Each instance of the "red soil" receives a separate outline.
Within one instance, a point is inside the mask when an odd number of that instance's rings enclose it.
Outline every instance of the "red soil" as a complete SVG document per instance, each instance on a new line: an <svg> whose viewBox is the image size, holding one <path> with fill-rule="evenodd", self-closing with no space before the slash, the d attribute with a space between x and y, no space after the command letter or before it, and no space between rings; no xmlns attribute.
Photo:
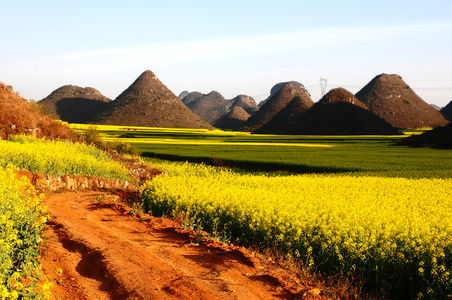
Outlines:
<svg viewBox="0 0 452 300"><path fill-rule="evenodd" d="M174 221L137 214L132 214L133 210L121 203L120 197L109 192L86 192L84 193L67 193L48 195L43 202L51 216L45 231L45 240L42 256L43 271L56 282L53 292L56 299L253 299L327 299L321 293L320 289L308 280L302 278L295 273L279 267L269 259L241 247L214 242L197 242L189 232L183 231ZM63 274L57 273L60 268Z"/></svg>

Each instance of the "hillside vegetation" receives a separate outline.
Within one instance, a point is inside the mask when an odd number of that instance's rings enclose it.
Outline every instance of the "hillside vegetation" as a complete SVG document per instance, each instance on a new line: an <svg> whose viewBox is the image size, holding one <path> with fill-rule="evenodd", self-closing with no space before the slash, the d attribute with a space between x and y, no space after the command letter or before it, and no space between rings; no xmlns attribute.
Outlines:
<svg viewBox="0 0 452 300"><path fill-rule="evenodd" d="M420 135L414 135L401 141L400 141L399 145L405 145L415 147L428 147L442 149L452 149L452 123L444 126L438 127L431 130L425 132Z"/></svg>
<svg viewBox="0 0 452 300"><path fill-rule="evenodd" d="M45 137L53 139L72 140L76 139L75 135L68 126L60 122L52 120L52 119L44 114L39 106L33 103L29 103L24 99L14 92L12 87L0 83L0 139L6 139L9 135L18 134L30 134L39 137Z"/></svg>

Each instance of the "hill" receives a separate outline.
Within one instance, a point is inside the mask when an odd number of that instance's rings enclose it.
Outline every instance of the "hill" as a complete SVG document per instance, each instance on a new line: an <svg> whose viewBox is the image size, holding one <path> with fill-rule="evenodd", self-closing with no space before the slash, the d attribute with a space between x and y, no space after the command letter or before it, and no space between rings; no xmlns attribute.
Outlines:
<svg viewBox="0 0 452 300"><path fill-rule="evenodd" d="M295 98L298 97L302 98L307 97L311 99L309 92L303 87L305 86L298 87L291 83L288 83L284 85L265 102L256 113L249 118L245 124L241 129L245 131L256 131L268 122L289 103Z"/></svg>
<svg viewBox="0 0 452 300"><path fill-rule="evenodd" d="M256 113L259 109L259 107L253 97L245 95L239 95L229 101L233 102L232 103L232 107L238 106L242 108L250 115L252 115Z"/></svg>
<svg viewBox="0 0 452 300"><path fill-rule="evenodd" d="M441 107L440 107L434 104L429 104L430 106L439 111L443 108Z"/></svg>
<svg viewBox="0 0 452 300"><path fill-rule="evenodd" d="M250 116L251 115L240 106L235 106L231 108L229 112L214 123L213 126L217 128L226 129L236 130L238 128L244 125L246 121Z"/></svg>
<svg viewBox="0 0 452 300"><path fill-rule="evenodd" d="M198 92L192 92L188 94L182 98L182 102L191 110L199 116L204 120L209 123L213 123L226 113L228 111L232 104L231 102L226 100L218 91L213 91L207 94L203 94Z"/></svg>
<svg viewBox="0 0 452 300"><path fill-rule="evenodd" d="M38 102L45 112L53 118L72 123L88 123L92 121L95 116L99 114L108 107L108 103L112 101L103 95L96 89L89 87L82 88L82 87L71 85L65 85L53 91L50 95Z"/></svg>
<svg viewBox="0 0 452 300"><path fill-rule="evenodd" d="M257 105L260 107L261 107L271 98L282 88L286 85L288 84L292 84L295 87L300 89L304 89L304 86L300 83L296 81L289 81L287 82L281 82L276 84L271 88L270 95L268 98L262 101Z"/></svg>
<svg viewBox="0 0 452 300"><path fill-rule="evenodd" d="M109 105L103 113L96 117L94 121L99 124L135 126L163 127L176 128L196 128L213 129L213 127L207 123L185 106L180 99L169 90L157 77L153 72L148 70L144 72L122 93L113 101L109 103Z"/></svg>
<svg viewBox="0 0 452 300"><path fill-rule="evenodd" d="M305 113L314 105L314 103L311 98L306 95L302 96L298 96L293 99L280 111L268 122L260 128L255 131L255 133L264 133L283 134L287 134L289 128Z"/></svg>
<svg viewBox="0 0 452 300"><path fill-rule="evenodd" d="M181 92L178 97L179 99L183 100L183 98L187 96L189 93L189 92L185 90L186 91Z"/></svg>
<svg viewBox="0 0 452 300"><path fill-rule="evenodd" d="M452 149L452 123L447 124L447 125L435 128L431 130L425 132L420 135L413 135L410 137L404 139L397 144L400 145L404 145L414 147L426 147L448 149Z"/></svg>
<svg viewBox="0 0 452 300"><path fill-rule="evenodd" d="M436 110L419 97L403 80L399 75L391 74L380 74L373 79L356 94L356 98L362 102L374 113L385 120L393 126L398 128L411 129L440 126L447 124L447 120Z"/></svg>
<svg viewBox="0 0 452 300"><path fill-rule="evenodd" d="M354 104L354 105L364 109L368 109L366 105L362 102L357 99L352 93L345 89L340 87L331 90L323 97L319 100L319 103L324 103L322 104L331 103L349 103Z"/></svg>
<svg viewBox="0 0 452 300"><path fill-rule="evenodd" d="M452 101L450 101L445 107L440 110L440 112L444 117L447 120L451 122L452 122Z"/></svg>
<svg viewBox="0 0 452 300"><path fill-rule="evenodd" d="M290 134L330 135L391 135L399 134L397 129L392 126L387 122L373 113L366 109L364 104L359 101L352 93L342 88L337 88L328 92L320 101L316 103L296 120L291 126L287 127L285 133Z"/></svg>
<svg viewBox="0 0 452 300"><path fill-rule="evenodd" d="M230 100L225 99L219 92L213 91L208 94L204 94L199 92L190 92L184 91L179 96L183 103L194 112L210 124L214 124L222 118L226 116L233 107L238 106L245 110L250 115L252 115L260 109L252 97L245 95L239 95Z"/></svg>
<svg viewBox="0 0 452 300"><path fill-rule="evenodd" d="M12 87L0 83L0 139L6 139L9 135L18 134L24 134L33 135L37 137L45 137L53 139L74 140L76 139L76 135L71 131L69 127L59 122L53 120L44 114L40 106L34 103L29 103L24 99L14 92Z"/></svg>

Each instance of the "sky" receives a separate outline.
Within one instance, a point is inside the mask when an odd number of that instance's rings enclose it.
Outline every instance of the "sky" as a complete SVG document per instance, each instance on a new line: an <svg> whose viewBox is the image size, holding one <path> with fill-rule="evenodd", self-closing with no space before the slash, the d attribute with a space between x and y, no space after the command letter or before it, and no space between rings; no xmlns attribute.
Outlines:
<svg viewBox="0 0 452 300"><path fill-rule="evenodd" d="M452 0L408 1L395 0L365 1L302 1L230 0L226 1L206 0L114 1L78 0L56 1L0 0L3 15L0 19L0 82L10 85L24 98L39 101L59 87L68 84L94 88L113 100L130 85L144 70L152 70L171 91L178 96L183 90L205 93L216 90L229 100L240 94L252 96L258 102L267 98L273 85L286 81L298 81L306 87L316 102L321 98L320 78L327 78L327 90L341 86L355 93L380 73L398 74L425 102L443 107L452 101Z"/></svg>

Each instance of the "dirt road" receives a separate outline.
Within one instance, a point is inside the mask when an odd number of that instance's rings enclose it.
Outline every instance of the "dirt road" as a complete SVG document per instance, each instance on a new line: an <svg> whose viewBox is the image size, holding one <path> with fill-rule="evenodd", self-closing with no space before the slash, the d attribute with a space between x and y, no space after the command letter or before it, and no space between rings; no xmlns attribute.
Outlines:
<svg viewBox="0 0 452 300"><path fill-rule="evenodd" d="M245 249L218 243L200 243L190 238L189 233L182 233L174 222L164 219L140 216L134 216L126 206L121 204L111 204L121 200L116 196L105 192L88 192L84 193L67 193L48 195L43 202L51 216L45 231L45 242L43 252L43 271L56 281L54 292L59 299L247 299L320 299L318 288L308 281L304 281L284 270L265 264L260 256Z"/></svg>

